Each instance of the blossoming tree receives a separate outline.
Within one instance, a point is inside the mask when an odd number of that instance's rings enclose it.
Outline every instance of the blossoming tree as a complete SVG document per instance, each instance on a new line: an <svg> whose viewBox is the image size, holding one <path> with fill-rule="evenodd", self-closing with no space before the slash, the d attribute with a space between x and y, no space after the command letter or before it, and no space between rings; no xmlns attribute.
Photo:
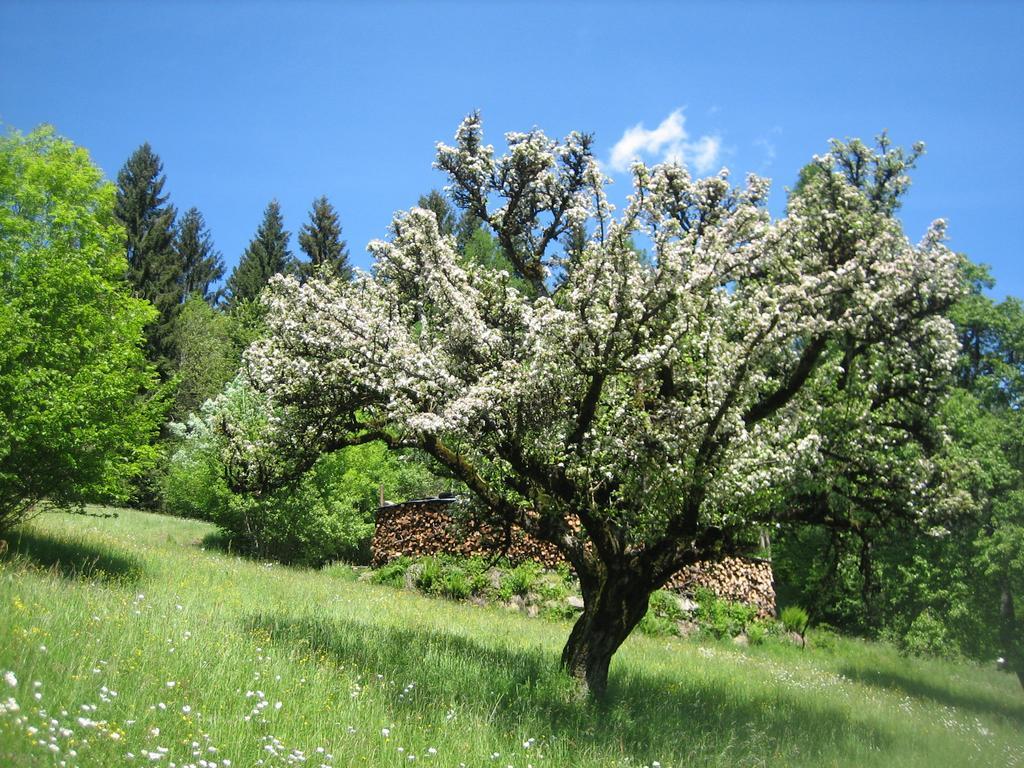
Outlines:
<svg viewBox="0 0 1024 768"><path fill-rule="evenodd" d="M480 118L472 114L459 128L454 146L438 145L437 166L449 175L452 198L491 228L517 275L464 263L429 211L414 209L395 218L390 240L373 242L376 270L350 283L277 277L266 294L268 335L247 352L248 376L276 407L268 436L296 456L380 438L392 446L421 448L471 489L495 521L521 528L559 548L579 576L585 607L563 650L562 665L595 695L605 691L610 658L647 611L649 595L684 565L742 551L780 511L778 488L812 475L823 459L819 428L840 405L850 438L903 447L914 440L895 407L907 391L931 398L955 359L956 338L941 312L957 293L954 257L942 244L941 222L912 246L891 214L859 186L833 154L816 159L817 172L806 175L782 219L773 220L763 205L768 182L751 176L743 187L731 186L725 173L696 181L679 165L634 166L630 202L617 217L606 200L590 137L574 133L559 143L539 132L507 134L508 152L499 158L483 140ZM844 382L855 369L868 384L852 411ZM888 190L906 186L898 162L892 162ZM925 478L923 451L914 458Z"/></svg>

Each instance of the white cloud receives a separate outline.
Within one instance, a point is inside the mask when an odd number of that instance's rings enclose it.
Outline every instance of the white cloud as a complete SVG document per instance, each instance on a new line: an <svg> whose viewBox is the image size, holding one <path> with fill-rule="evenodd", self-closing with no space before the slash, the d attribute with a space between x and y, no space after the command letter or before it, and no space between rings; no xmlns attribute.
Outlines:
<svg viewBox="0 0 1024 768"><path fill-rule="evenodd" d="M646 157L660 161L677 162L681 164L692 165L698 173L703 174L712 170L719 157L722 142L718 136L705 135L691 141L685 126L685 117L681 108L675 110L654 129L647 130L641 122L626 130L621 138L612 148L608 166L614 171L621 172L627 171L633 161Z"/></svg>

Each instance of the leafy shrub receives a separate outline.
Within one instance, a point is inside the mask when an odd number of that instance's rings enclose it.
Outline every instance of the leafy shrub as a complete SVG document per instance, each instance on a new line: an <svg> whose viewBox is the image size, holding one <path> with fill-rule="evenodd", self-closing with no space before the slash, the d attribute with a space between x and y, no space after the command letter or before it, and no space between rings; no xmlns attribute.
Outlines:
<svg viewBox="0 0 1024 768"><path fill-rule="evenodd" d="M435 585L439 585L442 577L442 565L440 560L435 557L428 557L418 561L419 571L416 575L414 581L415 586L420 590L427 593L433 593L435 589Z"/></svg>
<svg viewBox="0 0 1024 768"><path fill-rule="evenodd" d="M832 652L838 650L840 635L829 624L820 624L808 630L808 634L812 647L821 650Z"/></svg>
<svg viewBox="0 0 1024 768"><path fill-rule="evenodd" d="M930 608L925 608L914 620L907 631L899 641L898 645L901 652L909 655L942 658L951 658L959 655L955 642L950 637L945 625Z"/></svg>
<svg viewBox="0 0 1024 768"><path fill-rule="evenodd" d="M472 588L470 580L465 571L455 566L450 565L443 570L435 588L436 592L446 598L457 600L466 600L472 595Z"/></svg>
<svg viewBox="0 0 1024 768"><path fill-rule="evenodd" d="M371 577L371 581L375 583L399 588L404 585L405 574L414 561L410 558L402 556L373 571Z"/></svg>
<svg viewBox="0 0 1024 768"><path fill-rule="evenodd" d="M762 622L755 622L746 626L746 633L748 641L751 646L755 646L762 645L770 635L768 629Z"/></svg>
<svg viewBox="0 0 1024 768"><path fill-rule="evenodd" d="M490 587L490 581L488 575L488 564L484 559L478 556L467 558L463 563L465 571L469 584L471 595L480 595L485 593Z"/></svg>
<svg viewBox="0 0 1024 768"><path fill-rule="evenodd" d="M796 605L791 605L782 610L780 619L787 632L794 632L802 636L806 633L807 628L809 624L809 617L807 611L801 607Z"/></svg>
<svg viewBox="0 0 1024 768"><path fill-rule="evenodd" d="M542 600L552 602L562 602L572 591L560 573L554 573L541 573L533 584L533 591L537 593Z"/></svg>
<svg viewBox="0 0 1024 768"><path fill-rule="evenodd" d="M672 592L664 590L658 590L650 595L649 612L674 622L685 618L684 613L680 607L676 595Z"/></svg>
<svg viewBox="0 0 1024 768"><path fill-rule="evenodd" d="M532 591L543 569L537 563L530 561L525 561L511 570L502 581L502 591L509 591L509 596L514 595L524 596Z"/></svg>
<svg viewBox="0 0 1024 768"><path fill-rule="evenodd" d="M185 425L175 424L171 427L177 431L179 443L168 459L166 468L160 479L160 492L164 510L176 516L212 520L226 509L230 501L231 493L225 480L217 442L213 434L203 421L193 416Z"/></svg>
<svg viewBox="0 0 1024 768"><path fill-rule="evenodd" d="M651 636L666 636L675 634L675 622L658 615L649 610L637 625L637 629L644 634Z"/></svg>
<svg viewBox="0 0 1024 768"><path fill-rule="evenodd" d="M337 560L367 562L369 555L369 544L373 531L373 517L351 504L351 500L335 488L344 457L334 454L321 458L308 473L295 483L265 495L231 494L226 505L213 510L210 519L226 531L236 549L260 557L273 559L288 564L316 567Z"/></svg>
<svg viewBox="0 0 1024 768"><path fill-rule="evenodd" d="M697 589L695 597L698 607L696 618L703 631L718 639L735 636L741 633L747 625L753 621L757 612L755 608L741 603L735 603L720 599L712 591L705 589Z"/></svg>
<svg viewBox="0 0 1024 768"><path fill-rule="evenodd" d="M286 563L317 567L333 560L368 563L379 490L383 485L386 494L416 495L414 489L436 482L423 465L392 454L382 442L350 447L320 457L310 470L283 487L245 494L231 493L226 481L232 448L222 433L227 430L245 437L253 455L249 464L261 466L270 476L284 474L280 459L263 439L268 420L265 406L243 380L236 379L216 398L203 404L200 415L191 415L186 423L172 426L179 442L169 459L162 490L166 510L177 515L207 519L217 524L225 533L233 549Z"/></svg>

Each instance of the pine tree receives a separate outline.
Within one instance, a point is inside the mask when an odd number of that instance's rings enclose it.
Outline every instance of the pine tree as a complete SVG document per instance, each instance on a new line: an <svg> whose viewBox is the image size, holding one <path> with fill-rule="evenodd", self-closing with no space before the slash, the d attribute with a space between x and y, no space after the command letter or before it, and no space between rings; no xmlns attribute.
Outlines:
<svg viewBox="0 0 1024 768"><path fill-rule="evenodd" d="M256 299L272 276L293 269L294 265L293 255L288 247L290 233L284 230L280 206L276 200L272 200L266 207L263 220L259 227L255 236L247 247L238 265L234 268L226 286L231 307L243 301Z"/></svg>
<svg viewBox="0 0 1024 768"><path fill-rule="evenodd" d="M215 306L221 298L223 291L211 289L211 285L224 277L225 269L221 253L214 248L212 238L201 213L194 206L185 213L178 225L175 238L175 248L182 271L179 281L183 300L187 300L192 294L197 294L211 306Z"/></svg>
<svg viewBox="0 0 1024 768"><path fill-rule="evenodd" d="M163 193L164 180L162 161L145 142L129 158L118 174L115 214L125 227L128 265L128 278L135 295L152 303L159 312L158 319L147 327L147 355L166 379L173 371L175 355L174 344L174 323L181 300L180 281L182 270L174 245L174 226L176 211Z"/></svg>
<svg viewBox="0 0 1024 768"><path fill-rule="evenodd" d="M457 226L457 215L452 205L442 193L436 189L432 189L428 194L420 196L417 203L418 207L432 211L435 215L440 233L445 236L454 234Z"/></svg>
<svg viewBox="0 0 1024 768"><path fill-rule="evenodd" d="M324 195L313 202L313 206L310 212L310 221L301 228L298 237L300 247L310 260L301 265L301 274L307 278L323 264L328 265L330 273L345 280L351 279L352 273L345 241L340 239L341 229L336 211Z"/></svg>

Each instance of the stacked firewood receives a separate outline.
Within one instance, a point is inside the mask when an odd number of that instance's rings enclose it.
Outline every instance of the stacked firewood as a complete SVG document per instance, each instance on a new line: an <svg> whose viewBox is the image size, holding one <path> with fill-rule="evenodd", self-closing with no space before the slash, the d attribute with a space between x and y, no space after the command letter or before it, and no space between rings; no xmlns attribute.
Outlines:
<svg viewBox="0 0 1024 768"><path fill-rule="evenodd" d="M548 569L554 569L565 560L552 544L534 539L516 528L506 531L466 521L453 514L450 505L456 500L451 498L432 498L382 505L378 511L375 533L371 544L372 564L379 567L401 556L416 557L445 554L467 557L478 556L488 558L502 555L515 564L531 559ZM709 589L721 598L755 606L762 617L775 614L775 599L771 563L765 560L726 558L717 562L702 562L681 570L670 579L665 588L691 597L700 586Z"/></svg>
<svg viewBox="0 0 1024 768"><path fill-rule="evenodd" d="M532 560L549 569L555 569L563 560L558 550L551 544L533 539L516 527L506 531L456 518L448 509L455 499L437 498L410 501L382 506L378 511L375 533L371 546L372 565L378 567L400 556L418 557L440 554L456 555L466 557L479 556L487 558L501 555L514 564Z"/></svg>
<svg viewBox="0 0 1024 768"><path fill-rule="evenodd" d="M756 607L761 618L775 615L775 593L773 583L773 573L770 561L759 559L733 558L729 557L716 562L700 562L679 571L671 577L665 588L690 596L699 588L709 589L720 598L734 602L740 602Z"/></svg>

